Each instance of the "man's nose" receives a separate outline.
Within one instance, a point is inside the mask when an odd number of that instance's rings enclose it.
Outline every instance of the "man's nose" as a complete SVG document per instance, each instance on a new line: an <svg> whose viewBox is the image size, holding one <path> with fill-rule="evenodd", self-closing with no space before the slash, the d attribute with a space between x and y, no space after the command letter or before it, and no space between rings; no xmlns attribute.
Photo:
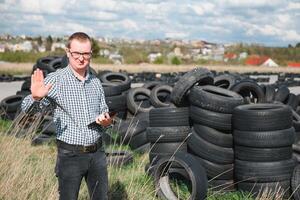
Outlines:
<svg viewBox="0 0 300 200"><path fill-rule="evenodd" d="M83 55L81 54L80 53L79 60L81 61L85 60L84 59Z"/></svg>

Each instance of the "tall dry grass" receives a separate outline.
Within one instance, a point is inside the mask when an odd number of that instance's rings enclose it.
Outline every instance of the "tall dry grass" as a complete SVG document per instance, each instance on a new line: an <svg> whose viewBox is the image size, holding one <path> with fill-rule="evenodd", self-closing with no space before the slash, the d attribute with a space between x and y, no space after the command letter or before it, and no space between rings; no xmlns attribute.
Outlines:
<svg viewBox="0 0 300 200"><path fill-rule="evenodd" d="M41 116L37 116L33 118L23 118L21 115L12 123L0 121L0 200L22 200L26 199L33 200L47 199L52 200L58 199L57 184L57 179L54 172L56 157L56 148L53 144L38 146L31 146L31 140L35 133L36 129L41 121ZM146 152L145 154L135 154L133 163L127 166L116 167L112 166L108 166L109 182L109 198L119 200L153 200L157 199L153 179L144 172L145 165L148 161L148 156ZM207 200L223 200L221 199L249 200L253 199L250 194L238 192L228 193L220 191L216 192L209 191ZM278 190L275 194L263 190L256 200L282 200L282 191ZM85 182L83 180L79 195L79 200L84 200L89 199L88 192ZM122 147L116 144L109 148L120 150ZM30 127L25 126L30 121Z"/></svg>
<svg viewBox="0 0 300 200"><path fill-rule="evenodd" d="M30 199L34 200L45 199L58 199L57 186L57 179L54 172L56 157L56 146L52 144L39 146L31 146L32 136L36 135L35 131L41 121L40 116L36 116L33 124L31 119L26 119L19 117L12 123L2 122L0 130L2 129L0 136L0 199L11 200L9 199L19 200ZM109 195L110 199L155 199L155 192L153 182L149 176L143 171L148 159L147 155L135 154L133 164L126 166L115 167L111 165L108 166L109 182ZM79 195L79 199L89 199L88 191L84 180ZM108 148L118 150L122 148L116 145ZM30 121L31 126L26 128L26 122Z"/></svg>

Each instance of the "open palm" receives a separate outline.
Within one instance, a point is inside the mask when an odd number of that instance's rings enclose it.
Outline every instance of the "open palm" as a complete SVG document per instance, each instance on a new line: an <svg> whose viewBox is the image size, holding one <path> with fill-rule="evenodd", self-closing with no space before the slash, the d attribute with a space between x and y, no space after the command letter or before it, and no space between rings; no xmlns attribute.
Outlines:
<svg viewBox="0 0 300 200"><path fill-rule="evenodd" d="M35 100L39 100L47 95L51 87L51 84L45 86L43 73L40 69L36 69L38 70L35 70L31 77L31 92L32 96Z"/></svg>

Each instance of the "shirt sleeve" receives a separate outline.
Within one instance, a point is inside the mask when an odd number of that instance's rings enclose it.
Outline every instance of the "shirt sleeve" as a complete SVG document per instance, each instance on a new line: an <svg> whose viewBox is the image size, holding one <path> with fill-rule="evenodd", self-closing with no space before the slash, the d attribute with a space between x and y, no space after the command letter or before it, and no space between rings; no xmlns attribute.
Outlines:
<svg viewBox="0 0 300 200"><path fill-rule="evenodd" d="M99 79L100 87L99 86L100 94L100 106L99 104L100 108L100 114L104 113L109 111L109 109L107 105L105 100L105 96L103 88L101 83Z"/></svg>
<svg viewBox="0 0 300 200"><path fill-rule="evenodd" d="M23 99L21 106L22 111L29 114L34 114L42 111L48 107L49 107L50 103L46 98L43 98L39 101L34 100L31 94L30 94ZM44 81L45 85L50 84L52 84L52 86L48 94L49 97L56 98L57 87L56 84L56 72L49 74L45 79Z"/></svg>

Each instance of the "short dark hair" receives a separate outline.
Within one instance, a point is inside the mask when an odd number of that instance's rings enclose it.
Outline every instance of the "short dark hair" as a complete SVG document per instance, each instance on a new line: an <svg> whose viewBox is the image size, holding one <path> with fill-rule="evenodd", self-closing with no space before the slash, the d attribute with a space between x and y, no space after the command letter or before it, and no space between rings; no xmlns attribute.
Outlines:
<svg viewBox="0 0 300 200"><path fill-rule="evenodd" d="M72 34L68 39L67 48L70 48L70 45L72 41L73 40L75 39L83 42L88 41L92 42L91 39L86 33L82 32L76 32Z"/></svg>

